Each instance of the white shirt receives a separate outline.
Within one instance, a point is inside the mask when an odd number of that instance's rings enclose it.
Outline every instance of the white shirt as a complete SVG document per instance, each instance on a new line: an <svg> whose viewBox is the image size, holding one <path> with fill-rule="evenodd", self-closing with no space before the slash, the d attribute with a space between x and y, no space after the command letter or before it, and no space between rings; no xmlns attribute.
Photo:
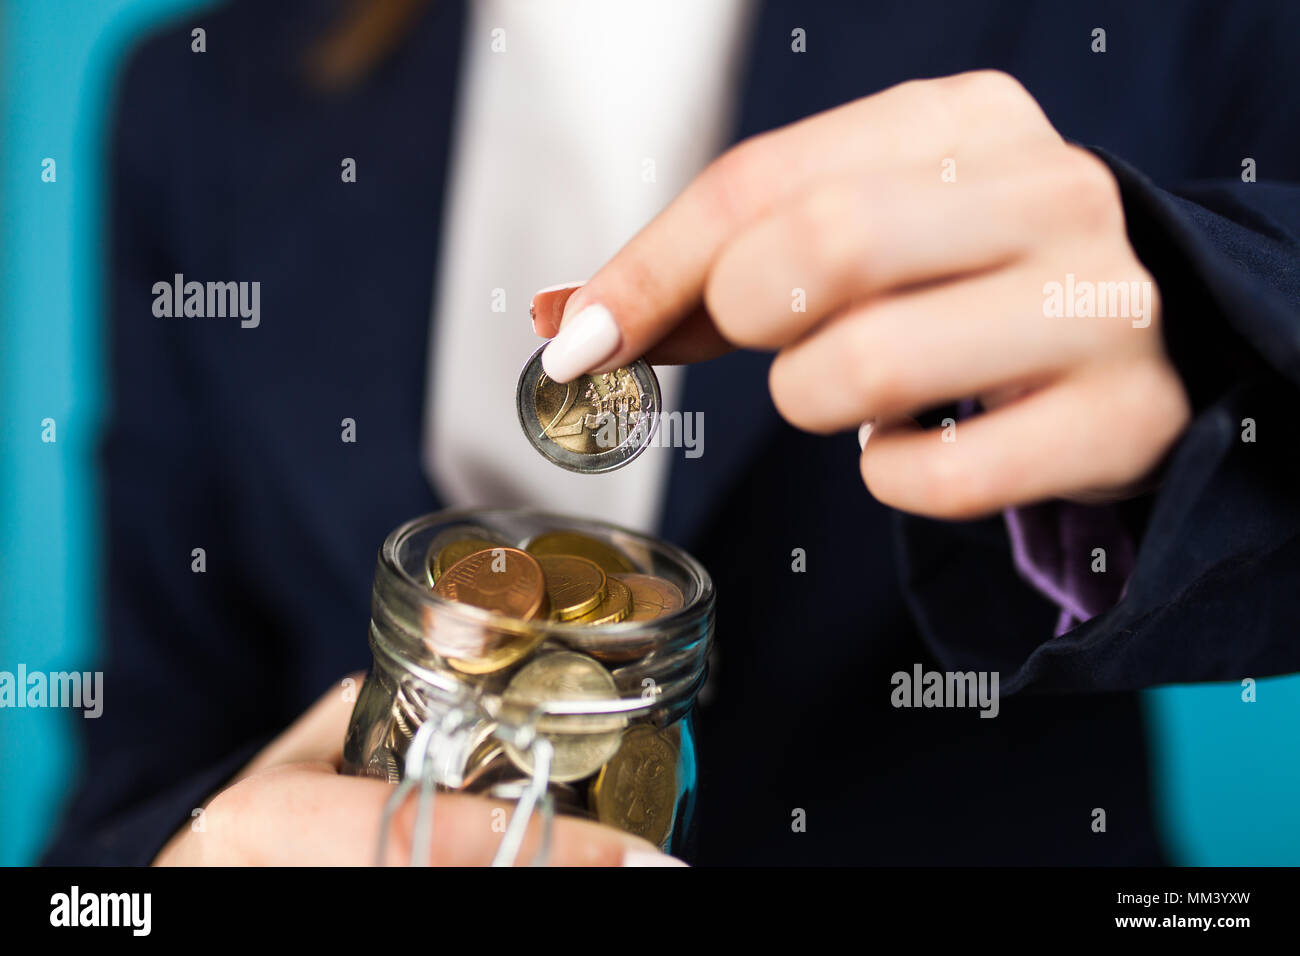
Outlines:
<svg viewBox="0 0 1300 956"><path fill-rule="evenodd" d="M529 444L518 425L515 394L520 369L542 341L532 331L528 308L534 290L588 277L673 198L727 143L749 5L743 0L665 0L651 4L594 0L478 0L471 4L436 286L426 400L423 458L427 475L447 506L533 506L599 518L649 532L658 525L671 458L683 450L653 447L621 470L596 477L570 473L545 460ZM664 411L680 410L682 369L660 367Z"/></svg>

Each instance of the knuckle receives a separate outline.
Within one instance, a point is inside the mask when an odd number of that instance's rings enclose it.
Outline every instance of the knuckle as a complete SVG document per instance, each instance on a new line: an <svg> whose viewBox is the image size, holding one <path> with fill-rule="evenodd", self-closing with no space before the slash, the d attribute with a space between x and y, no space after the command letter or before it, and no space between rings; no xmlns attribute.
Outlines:
<svg viewBox="0 0 1300 956"><path fill-rule="evenodd" d="M963 128L973 131L997 129L1000 140L1047 139L1059 141L1058 136L1035 99L1019 79L1007 72L993 69L982 69L954 75L940 80L944 97L950 104L950 109Z"/></svg>
<svg viewBox="0 0 1300 956"><path fill-rule="evenodd" d="M1007 118L1024 119L1028 117L1041 115L1037 103L1018 78L1002 70L987 69L968 72L953 79L957 81L957 95L963 103L978 106L984 116L998 115L1005 122Z"/></svg>
<svg viewBox="0 0 1300 956"><path fill-rule="evenodd" d="M1019 79L1006 71L995 69L979 69L960 75L965 79L969 89L977 91L984 96L1008 101L1029 99L1030 95Z"/></svg>
<svg viewBox="0 0 1300 956"><path fill-rule="evenodd" d="M790 239L802 260L810 264L823 281L835 288L842 287L850 275L860 273L862 265L872 260L864 231L857 227L853 211L857 202L850 189L838 184L819 187L808 194L798 205L792 219Z"/></svg>
<svg viewBox="0 0 1300 956"><path fill-rule="evenodd" d="M869 334L869 322L862 322L845 340L839 354L841 361L845 363L844 378L853 390L854 400L864 410L864 418L903 410L907 404L909 375L907 363L892 353L891 346L877 337Z"/></svg>
<svg viewBox="0 0 1300 956"><path fill-rule="evenodd" d="M724 247L707 276L703 296L704 305L718 331L724 339L733 345L743 347L752 347L750 329L742 308L736 304L743 300L743 286L737 287L737 280L753 273L749 265L745 262L743 250L734 241Z"/></svg>
<svg viewBox="0 0 1300 956"><path fill-rule="evenodd" d="M747 200L762 186L763 149L762 137L754 137L743 141L729 149L710 163L701 179L704 201L712 215L724 222L736 223L744 219L746 210L752 204Z"/></svg>
<svg viewBox="0 0 1300 956"><path fill-rule="evenodd" d="M1063 206L1071 225L1093 231L1110 231L1123 227L1122 204L1118 184L1106 164L1086 149L1075 146L1068 146L1062 150L1054 163L1056 174L1054 188L1057 196L1064 200Z"/></svg>
<svg viewBox="0 0 1300 956"><path fill-rule="evenodd" d="M778 352L769 368L768 379L769 392L778 414L786 421L797 428L808 430L811 421L806 414L805 395L797 369L797 363L788 349Z"/></svg>
<svg viewBox="0 0 1300 956"><path fill-rule="evenodd" d="M952 449L941 447L923 456L919 462L916 472L917 502L919 509L932 516L951 520L959 520L972 516L977 498L977 490L974 486L974 476L965 473L961 467L959 457Z"/></svg>
<svg viewBox="0 0 1300 956"><path fill-rule="evenodd" d="M1143 459L1155 458L1164 453L1173 439L1182 431L1190 416L1190 405L1183 387L1176 373L1150 362L1140 362L1123 377L1123 384L1117 388L1118 411L1133 437L1133 443L1124 443L1130 447L1144 450Z"/></svg>

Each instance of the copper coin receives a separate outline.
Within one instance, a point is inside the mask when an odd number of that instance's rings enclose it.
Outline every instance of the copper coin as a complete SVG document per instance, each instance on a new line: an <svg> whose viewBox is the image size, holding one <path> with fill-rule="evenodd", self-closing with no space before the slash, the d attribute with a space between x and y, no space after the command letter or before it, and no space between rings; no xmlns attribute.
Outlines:
<svg viewBox="0 0 1300 956"><path fill-rule="evenodd" d="M471 605L524 621L532 620L542 613L547 601L547 581L541 565L532 555L515 548L500 546L487 550L478 551L458 561L443 572L434 588L435 592L444 598Z"/></svg>
<svg viewBox="0 0 1300 956"><path fill-rule="evenodd" d="M614 578L631 588L633 604L632 612L626 620L633 621L642 621L653 620L683 608L684 598L681 590L672 582L658 576L633 573L635 574L617 574Z"/></svg>

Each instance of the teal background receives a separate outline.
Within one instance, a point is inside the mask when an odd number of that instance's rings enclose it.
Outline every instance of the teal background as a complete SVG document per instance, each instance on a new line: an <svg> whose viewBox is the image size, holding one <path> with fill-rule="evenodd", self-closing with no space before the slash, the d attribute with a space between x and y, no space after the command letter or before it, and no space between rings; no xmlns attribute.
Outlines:
<svg viewBox="0 0 1300 956"><path fill-rule="evenodd" d="M5 236L0 249L0 671L95 669L100 588L94 444L105 404L101 355L102 141L115 72L134 38L165 19L188 14L198 26L207 0L9 0L0 13L0 211ZM1256 703L1242 703L1239 683L1168 688L1147 693L1160 811L1167 843L1179 862L1201 865L1300 865L1300 771L1295 737L1300 725L1300 676L1259 682ZM75 768L74 734L80 715L56 710L0 710L0 864L33 863L49 833ZM57 182L41 182L41 161L47 156L57 160ZM57 443L41 442L41 420L48 417L57 422ZM1094 803L1080 793L1080 825L1087 825ZM114 707L111 686L104 689L105 707Z"/></svg>

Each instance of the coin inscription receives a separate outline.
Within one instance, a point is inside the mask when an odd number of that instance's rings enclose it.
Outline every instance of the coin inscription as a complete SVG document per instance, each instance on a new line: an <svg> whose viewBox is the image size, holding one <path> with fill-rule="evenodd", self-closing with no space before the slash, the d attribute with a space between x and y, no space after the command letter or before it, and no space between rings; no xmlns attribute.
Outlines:
<svg viewBox="0 0 1300 956"><path fill-rule="evenodd" d="M596 375L583 375L568 383L557 383L542 372L536 387L534 404L542 435L569 451L587 455L615 448L643 426L645 406L649 404L649 396L642 393L628 368L620 369Z"/></svg>
<svg viewBox="0 0 1300 956"><path fill-rule="evenodd" d="M516 392L517 412L524 434L537 451L557 465L577 473L598 474L624 466L650 445L659 421L660 389L653 370L643 359L610 371L584 375L566 383L554 381L541 365L542 346L530 358L521 373Z"/></svg>
<svg viewBox="0 0 1300 956"><path fill-rule="evenodd" d="M641 837L661 847L670 835L677 794L677 749L666 736L651 725L639 724L628 730L617 753L602 769L591 789L591 801L600 821Z"/></svg>

